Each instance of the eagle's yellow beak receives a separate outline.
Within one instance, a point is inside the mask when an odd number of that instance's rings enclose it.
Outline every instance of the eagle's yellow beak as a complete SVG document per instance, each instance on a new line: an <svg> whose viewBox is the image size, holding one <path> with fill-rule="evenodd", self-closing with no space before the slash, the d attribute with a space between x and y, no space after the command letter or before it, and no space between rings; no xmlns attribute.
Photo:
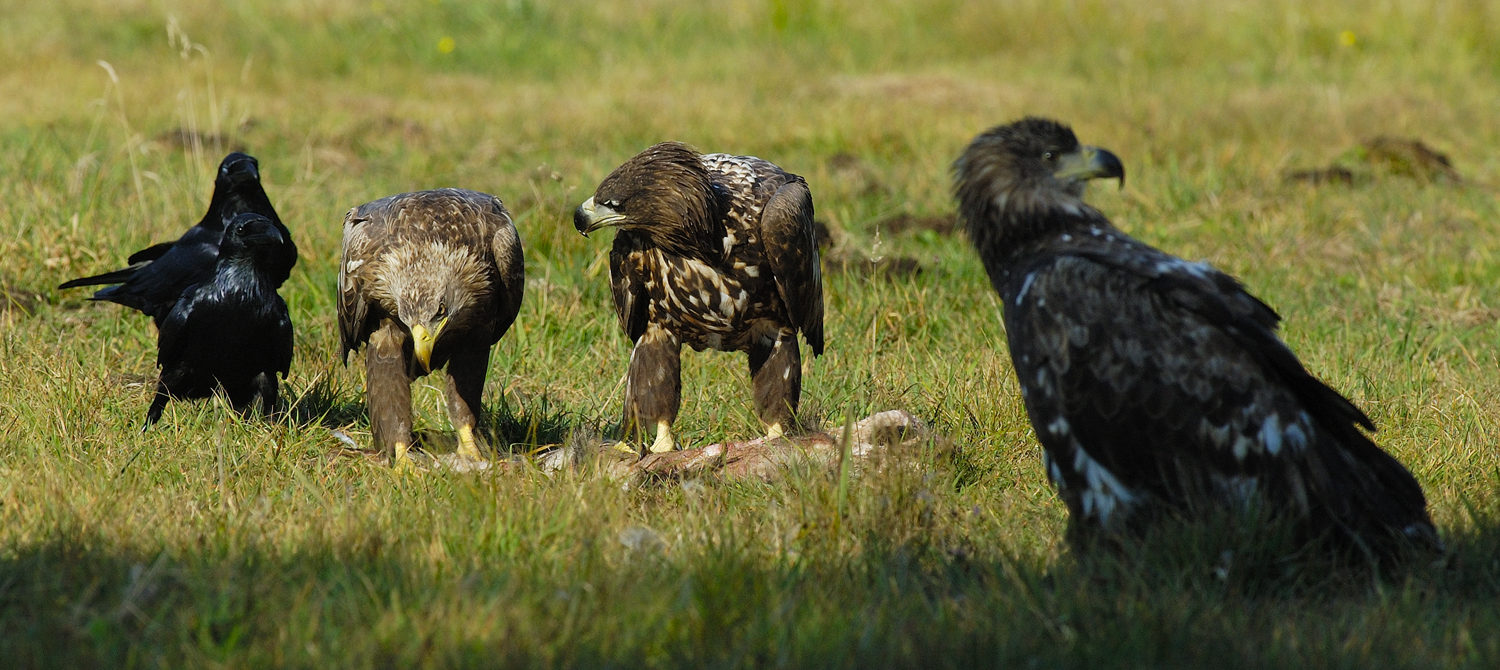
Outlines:
<svg viewBox="0 0 1500 670"><path fill-rule="evenodd" d="M1077 151L1060 157L1058 170L1054 172L1054 177L1065 180L1085 180L1103 178L1117 178L1122 189L1125 177L1123 165L1115 155L1107 150L1092 146L1083 146Z"/></svg>
<svg viewBox="0 0 1500 670"><path fill-rule="evenodd" d="M430 331L423 325L414 325L410 328L413 340L413 349L416 357L426 371L431 372L430 358L437 338L446 324L448 318L444 318Z"/></svg>
<svg viewBox="0 0 1500 670"><path fill-rule="evenodd" d="M605 204L595 202L595 197L590 197L575 210L574 216L575 228L585 237L595 230L619 223L626 217Z"/></svg>

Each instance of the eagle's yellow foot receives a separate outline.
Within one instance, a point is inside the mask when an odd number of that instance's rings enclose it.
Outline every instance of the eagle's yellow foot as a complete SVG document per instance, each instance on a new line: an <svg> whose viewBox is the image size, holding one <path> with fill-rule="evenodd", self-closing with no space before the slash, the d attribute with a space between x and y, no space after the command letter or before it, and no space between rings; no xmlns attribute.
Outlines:
<svg viewBox="0 0 1500 670"><path fill-rule="evenodd" d="M769 426L766 433L765 439L772 440L784 437L785 431L780 423L776 423Z"/></svg>
<svg viewBox="0 0 1500 670"><path fill-rule="evenodd" d="M458 432L459 444L456 453L460 458L475 462L482 461L483 459L477 445L477 441L470 426L461 426Z"/></svg>
<svg viewBox="0 0 1500 670"><path fill-rule="evenodd" d="M655 442L647 449L651 453L663 453L671 451L675 449L675 443L671 431L670 425L665 421L657 423L657 436Z"/></svg>
<svg viewBox="0 0 1500 670"><path fill-rule="evenodd" d="M410 446L403 442L396 442L394 450L394 455L392 466L394 471L402 473L415 472L417 468L414 463L409 454Z"/></svg>

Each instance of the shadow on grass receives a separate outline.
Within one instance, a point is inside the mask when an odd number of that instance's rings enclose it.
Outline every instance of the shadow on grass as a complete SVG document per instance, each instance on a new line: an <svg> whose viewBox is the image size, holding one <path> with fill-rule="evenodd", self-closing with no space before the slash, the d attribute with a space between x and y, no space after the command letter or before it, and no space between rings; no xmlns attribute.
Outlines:
<svg viewBox="0 0 1500 670"><path fill-rule="evenodd" d="M1213 529L1194 540L1174 531L1127 559L1071 558L1056 564L1037 559L973 558L933 542L875 543L858 552L819 551L789 565L732 542L682 546L622 563L610 560L615 544L575 537L576 549L550 558L524 552L467 563L461 578L424 560L427 536L416 542L370 533L294 549L266 547L109 550L116 540L81 528L57 528L0 554L0 652L18 667L115 667L138 664L175 666L239 660L234 665L413 667L431 665L674 667L1183 667L1410 666L1483 665L1500 659L1496 598L1500 596L1500 519L1492 512L1450 539L1454 559L1443 566L1416 567L1398 578L1337 579L1328 587L1286 589L1282 577L1222 578L1199 560L1212 559ZM1166 541L1174 534L1188 546L1172 550ZM1310 585L1317 576L1309 573L1293 581Z"/></svg>
<svg viewBox="0 0 1500 670"><path fill-rule="evenodd" d="M483 409L482 430L499 454L527 454L546 447L562 444L575 428L576 414L555 406L548 396L538 396L518 406L503 398L498 402L486 403ZM355 429L368 430L369 417L363 390L339 384L329 374L319 376L293 396L285 413L289 421L301 427L321 426L330 430ZM414 431L419 447L440 453L455 450L458 438L452 431L420 429Z"/></svg>
<svg viewBox="0 0 1500 670"><path fill-rule="evenodd" d="M1191 520L1159 517L1140 533L1127 537L1088 537L1070 530L1069 551L1051 577L1107 585L1115 589L1141 593L1168 590L1238 599L1316 599L1355 596L1386 585L1431 581L1439 584L1454 575L1454 564L1461 554L1496 550L1497 535L1493 519L1484 532L1454 539L1464 546L1441 549L1405 541L1380 548L1381 554L1353 545L1342 535L1309 538L1294 520L1257 511L1221 511Z"/></svg>

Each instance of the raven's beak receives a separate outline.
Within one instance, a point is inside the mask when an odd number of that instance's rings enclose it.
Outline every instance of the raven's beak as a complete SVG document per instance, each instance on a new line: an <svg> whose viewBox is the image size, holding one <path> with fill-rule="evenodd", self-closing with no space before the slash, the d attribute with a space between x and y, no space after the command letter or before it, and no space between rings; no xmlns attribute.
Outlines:
<svg viewBox="0 0 1500 670"><path fill-rule="evenodd" d="M1110 151L1095 146L1083 146L1076 152L1064 155L1059 162L1061 167L1053 174L1057 179L1083 181L1092 179L1115 178L1119 180L1119 185L1122 190L1125 179L1124 169L1120 160Z"/></svg>
<svg viewBox="0 0 1500 670"><path fill-rule="evenodd" d="M257 230L244 238L244 242L247 246L262 245L281 245L285 243L285 239L279 231L273 225L266 225L262 228Z"/></svg>
<svg viewBox="0 0 1500 670"><path fill-rule="evenodd" d="M625 219L624 215L605 205L596 203L594 197L590 197L575 210L574 217L575 228L586 238L590 233L607 226L616 225Z"/></svg>
<svg viewBox="0 0 1500 670"><path fill-rule="evenodd" d="M245 159L234 163L228 166L226 174L230 182L236 184L259 180L260 176L258 171L258 167L253 159Z"/></svg>
<svg viewBox="0 0 1500 670"><path fill-rule="evenodd" d="M425 326L419 325L411 326L410 330L413 338L413 348L415 356L422 365L424 371L431 372L431 357L436 339L449 319L445 318L436 324L433 330L429 331Z"/></svg>

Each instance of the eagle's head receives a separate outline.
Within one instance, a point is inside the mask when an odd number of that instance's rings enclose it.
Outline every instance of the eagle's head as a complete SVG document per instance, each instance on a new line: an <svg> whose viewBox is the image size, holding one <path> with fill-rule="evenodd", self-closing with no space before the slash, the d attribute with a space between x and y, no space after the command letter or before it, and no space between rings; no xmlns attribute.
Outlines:
<svg viewBox="0 0 1500 670"><path fill-rule="evenodd" d="M447 337L481 325L473 322L474 308L491 289L490 278L481 260L467 247L442 241L404 244L389 251L379 259L372 290L387 305L394 304L396 317L410 332L415 356L425 371L431 371L435 350L442 350ZM446 355L438 354L439 366Z"/></svg>
<svg viewBox="0 0 1500 670"><path fill-rule="evenodd" d="M1123 188L1124 167L1115 155L1101 148L1080 145L1071 128L1052 120L1028 117L1018 121L991 129L975 138L954 164L955 192L972 239L977 240L1006 235L1006 231L993 231L986 228L1028 224L1051 219L1058 213L1080 214L1083 210L1082 197L1087 180L1099 178L1118 178Z"/></svg>
<svg viewBox="0 0 1500 670"><path fill-rule="evenodd" d="M698 152L688 145L678 142L665 142L650 147L623 163L602 181L592 196L577 208L574 215L575 228L584 235L609 226L646 235L658 246L678 254L712 259L722 257L727 251L722 249L724 230L721 219L722 203Z"/></svg>

